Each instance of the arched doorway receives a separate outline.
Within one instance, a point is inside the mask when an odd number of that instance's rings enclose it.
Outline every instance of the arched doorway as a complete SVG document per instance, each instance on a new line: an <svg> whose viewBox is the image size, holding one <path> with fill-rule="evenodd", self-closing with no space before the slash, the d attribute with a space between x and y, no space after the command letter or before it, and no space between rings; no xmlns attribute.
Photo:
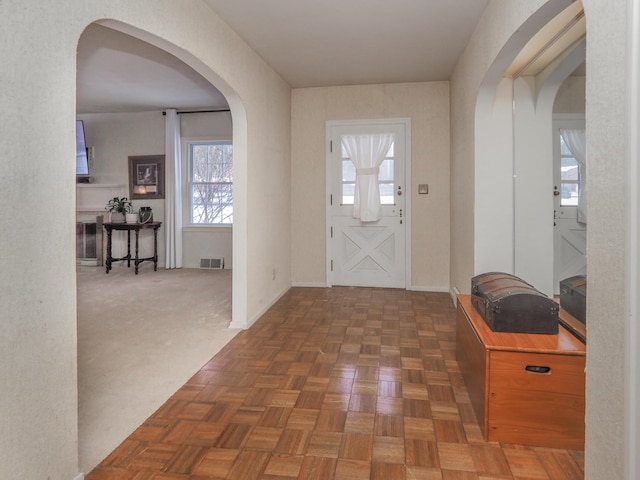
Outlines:
<svg viewBox="0 0 640 480"><path fill-rule="evenodd" d="M172 61L186 64L209 82L215 82L227 100L230 112L229 119L233 118L232 136L234 145L234 217L239 220L238 224L242 225L245 191L243 186L246 181L242 177L242 172L246 171L246 133L244 108L236 93L209 68L192 56L165 41L133 27L119 22L105 21L99 23L98 29L105 29L106 24L111 33L115 32L141 43L156 47L172 57ZM86 471L104 457L89 459L83 458L83 453L87 448L87 443L91 443L93 439L84 435L82 426L80 426L80 456L79 460L81 469ZM233 293L246 291L246 277L240 260L238 265L234 264L233 287ZM159 113L156 109L152 114L141 114L133 120L134 124L146 123L150 118L154 118L154 126L158 126L155 117ZM234 241L233 252L242 252L246 236L242 235L233 235ZM122 438L116 440L106 451L105 455L114 448L136 425L132 424L127 431L122 430ZM234 317L241 318L245 315L243 302L235 302L241 305L238 312L234 311ZM111 119L109 125L113 128L118 128L121 118ZM195 372L211 355L198 364L194 371L190 372L189 376ZM150 405L151 410L146 413L142 419L146 418L157 406ZM144 409L144 405L134 413L138 416ZM121 185L115 184L116 191L120 192ZM153 84L147 84L145 88L153 88ZM160 207L157 211L163 213L164 209ZM164 136L164 131L160 130L161 135ZM79 355L79 363L83 360ZM81 396L83 390L79 388ZM170 104L166 107L176 106ZM104 442L104 437L99 440ZM102 420L109 422L107 418Z"/></svg>
<svg viewBox="0 0 640 480"><path fill-rule="evenodd" d="M551 129L554 100L563 81L584 61L586 28L581 2L575 2L565 9L559 9L557 5L548 5L526 21L521 30L509 40L492 65L483 83L476 104L476 176L475 181L476 225L495 225L495 228L476 229L476 259L475 272L503 270L520 276L548 295L553 295L554 262L552 138Z"/></svg>

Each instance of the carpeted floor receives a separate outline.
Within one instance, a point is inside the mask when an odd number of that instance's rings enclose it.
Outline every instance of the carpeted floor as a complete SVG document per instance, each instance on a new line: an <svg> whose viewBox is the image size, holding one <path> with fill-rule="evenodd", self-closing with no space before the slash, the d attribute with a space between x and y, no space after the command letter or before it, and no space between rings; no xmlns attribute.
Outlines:
<svg viewBox="0 0 640 480"><path fill-rule="evenodd" d="M141 264L139 276L119 262L107 276L103 267L77 267L78 302L79 471L88 472L115 448L241 330L228 328L231 318L231 271L188 269L153 271L152 264Z"/></svg>

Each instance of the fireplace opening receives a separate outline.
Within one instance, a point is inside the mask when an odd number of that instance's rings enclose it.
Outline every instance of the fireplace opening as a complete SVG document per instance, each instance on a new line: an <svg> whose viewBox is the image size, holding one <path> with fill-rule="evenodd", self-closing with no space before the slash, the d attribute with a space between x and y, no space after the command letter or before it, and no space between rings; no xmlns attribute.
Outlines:
<svg viewBox="0 0 640 480"><path fill-rule="evenodd" d="M76 261L77 265L95 266L103 266L103 215L87 216L77 217L76 222Z"/></svg>

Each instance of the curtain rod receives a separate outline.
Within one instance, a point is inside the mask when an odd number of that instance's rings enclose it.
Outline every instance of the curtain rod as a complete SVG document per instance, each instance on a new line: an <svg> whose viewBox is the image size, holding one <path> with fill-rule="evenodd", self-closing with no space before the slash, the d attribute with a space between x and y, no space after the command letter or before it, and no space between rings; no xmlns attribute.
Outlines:
<svg viewBox="0 0 640 480"><path fill-rule="evenodd" d="M230 112L230 109L226 108L228 109L219 109L199 110L194 110L178 111L175 113L180 114L201 113L215 113L226 112ZM166 116L166 111L163 111L162 114Z"/></svg>

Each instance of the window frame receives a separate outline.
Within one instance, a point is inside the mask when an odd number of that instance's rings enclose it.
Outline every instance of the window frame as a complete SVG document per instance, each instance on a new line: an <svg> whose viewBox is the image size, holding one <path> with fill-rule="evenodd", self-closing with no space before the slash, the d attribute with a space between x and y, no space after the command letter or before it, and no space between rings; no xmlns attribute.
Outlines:
<svg viewBox="0 0 640 480"><path fill-rule="evenodd" d="M378 176L378 185L380 193L380 202L381 206L395 206L395 186L398 181L395 177L395 145L396 139L394 133L394 139L379 168L379 173L382 169L386 162L391 165L391 180L386 179L382 180ZM351 160L346 154L344 147L340 143L340 155L341 165L340 169L342 178L342 186L340 194L339 202L341 206L352 207L355 202L345 202L345 186L349 185L353 187L355 199L355 188L357 176L355 173L355 166ZM344 166L347 161L354 168L354 176L353 180L346 178ZM391 202L383 202L383 198L389 198L383 196L383 185L391 186Z"/></svg>
<svg viewBox="0 0 640 480"><path fill-rule="evenodd" d="M187 231L191 230L214 229L228 229L233 227L233 222L229 223L193 223L191 215L192 211L192 167L193 169L191 154L193 145L204 145L223 144L233 146L232 139L228 137L224 137L214 138L208 137L206 138L182 138L182 173L183 179L182 184L183 190L182 194L183 230ZM233 190L234 181L232 177L230 184Z"/></svg>

